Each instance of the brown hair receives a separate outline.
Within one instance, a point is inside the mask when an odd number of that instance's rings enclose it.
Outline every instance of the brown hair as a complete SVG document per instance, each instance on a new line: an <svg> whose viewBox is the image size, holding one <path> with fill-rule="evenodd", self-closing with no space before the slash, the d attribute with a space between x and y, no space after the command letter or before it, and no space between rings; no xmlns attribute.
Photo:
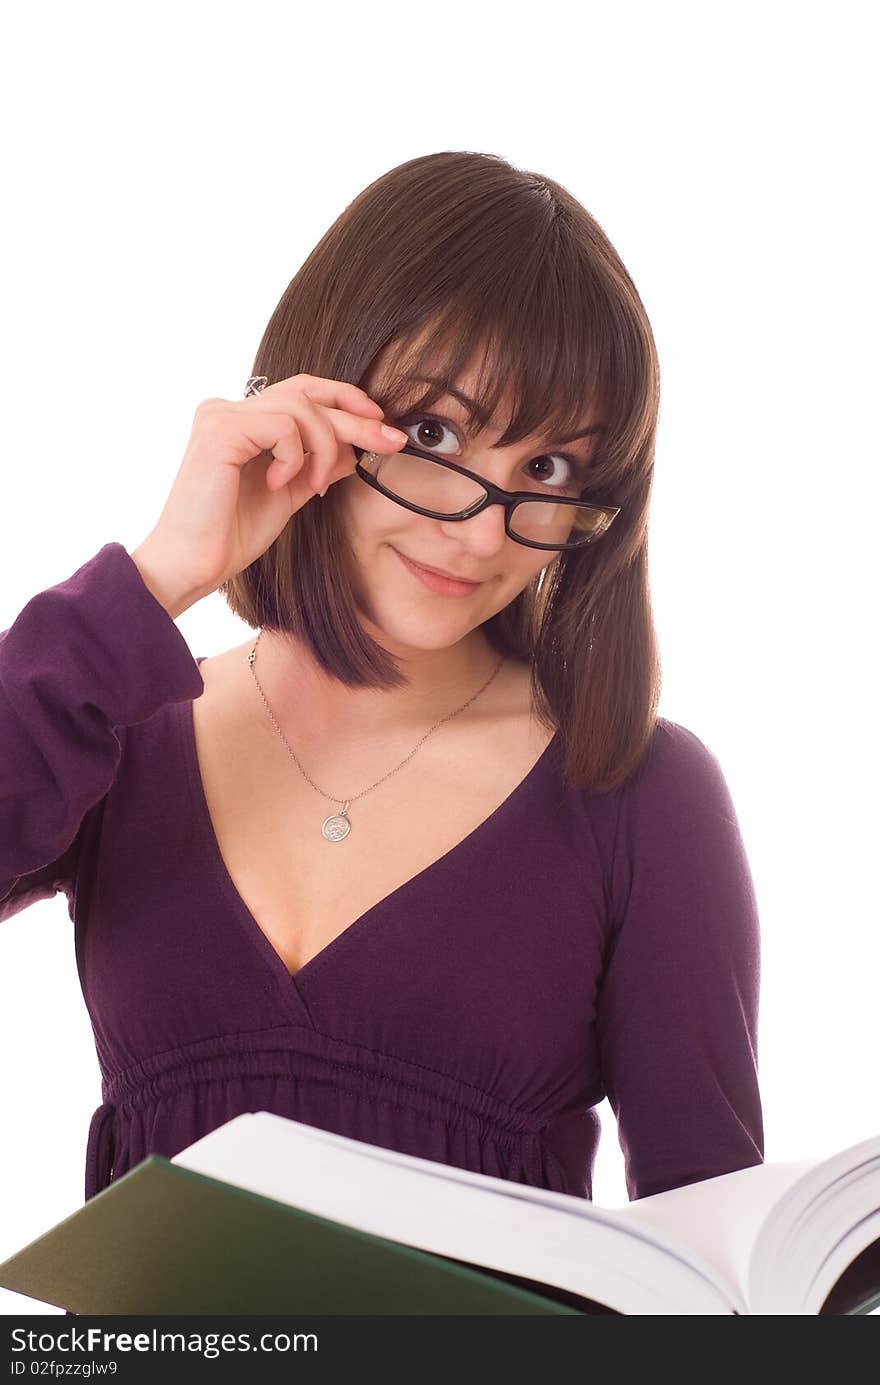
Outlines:
<svg viewBox="0 0 880 1385"><path fill-rule="evenodd" d="M656 730L661 674L648 582L647 525L659 398L659 370L651 325L630 276L600 226L565 188L545 176L516 168L497 155L450 151L413 158L379 177L355 198L325 233L284 292L266 328L250 373L278 381L302 372L356 383L392 418L435 402L478 352L482 365L475 399L479 427L492 419L499 399L511 389L515 410L496 446L513 444L537 431L567 438L580 426L587 408L601 401L604 429L584 496L622 508L607 533L587 548L548 555L548 568L481 628L495 649L531 663L534 713L548 729L558 728L567 782L598 792L614 790L639 766ZM300 508L266 553L220 587L232 611L252 626L292 633L307 644L322 667L348 686L393 688L406 682L396 660L367 635L357 619L351 556L330 487L325 499ZM418 396L398 368L405 355L408 374L434 375L442 382ZM392 362L378 389L369 386L371 368L382 350Z"/></svg>

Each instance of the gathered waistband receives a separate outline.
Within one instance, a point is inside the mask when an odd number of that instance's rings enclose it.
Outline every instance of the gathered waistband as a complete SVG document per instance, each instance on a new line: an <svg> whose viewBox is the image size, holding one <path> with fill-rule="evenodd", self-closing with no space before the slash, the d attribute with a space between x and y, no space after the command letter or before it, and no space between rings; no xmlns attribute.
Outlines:
<svg viewBox="0 0 880 1385"><path fill-rule="evenodd" d="M93 1115L89 1132L86 1175L86 1200L109 1183L112 1167L114 1118L129 1116L178 1091L212 1080L270 1077L324 1083L404 1107L489 1138L502 1148L518 1145L524 1136L536 1136L547 1126L547 1114L517 1108L453 1076L395 1056L324 1035L307 1026L288 1025L214 1037L151 1056L102 1080L103 1103Z"/></svg>

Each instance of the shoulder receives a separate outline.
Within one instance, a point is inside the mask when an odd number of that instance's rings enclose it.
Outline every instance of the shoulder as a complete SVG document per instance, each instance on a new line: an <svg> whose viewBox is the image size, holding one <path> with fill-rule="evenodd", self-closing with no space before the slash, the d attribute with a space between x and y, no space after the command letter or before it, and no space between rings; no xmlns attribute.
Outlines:
<svg viewBox="0 0 880 1385"><path fill-rule="evenodd" d="M714 796L725 783L719 758L703 739L684 725L660 716L649 746L639 766L623 787L623 793L633 799L672 798L689 798L707 793Z"/></svg>
<svg viewBox="0 0 880 1385"><path fill-rule="evenodd" d="M685 884L693 893L695 877L730 878L745 878L747 871L744 846L737 814L719 758L698 734L678 723L660 717L650 747L638 769L621 791L615 838L614 856L620 879L636 870L665 881L661 892L673 894Z"/></svg>
<svg viewBox="0 0 880 1385"><path fill-rule="evenodd" d="M567 787L558 798L559 818L579 853L589 841L592 859L601 860L604 872L614 874L622 864L628 868L637 860L655 856L670 862L689 858L709 835L728 832L736 817L719 759L709 745L691 729L666 717L658 717L648 746L636 768L618 788L602 793L583 787Z"/></svg>
<svg viewBox="0 0 880 1385"><path fill-rule="evenodd" d="M697 733L681 724L661 716L657 723L651 742L639 766L615 795L613 856L630 859L654 857L685 871L693 868L697 856L739 848L739 824L729 788L718 756Z"/></svg>
<svg viewBox="0 0 880 1385"><path fill-rule="evenodd" d="M658 717L651 748L654 755L665 764L677 764L698 763L717 758L704 740L688 727L664 717Z"/></svg>
<svg viewBox="0 0 880 1385"><path fill-rule="evenodd" d="M225 684L235 670L239 670L254 642L252 638L232 648L208 656L204 655L195 656L206 687L209 680L213 686L220 686Z"/></svg>
<svg viewBox="0 0 880 1385"><path fill-rule="evenodd" d="M718 757L696 733L677 723L661 717L642 764L620 792L611 857L610 878L611 915L619 926L626 917L641 917L640 930L659 930L658 938L688 940L693 929L703 945L713 936L725 950L734 937L748 950L757 946L756 898L738 816Z"/></svg>
<svg viewBox="0 0 880 1385"><path fill-rule="evenodd" d="M196 659L203 682L203 693L198 700L200 704L199 711L203 715L208 706L227 709L231 712L241 712L247 704L244 692L248 679L242 675L246 667L246 657L253 645L252 639L240 645L208 656L198 655Z"/></svg>

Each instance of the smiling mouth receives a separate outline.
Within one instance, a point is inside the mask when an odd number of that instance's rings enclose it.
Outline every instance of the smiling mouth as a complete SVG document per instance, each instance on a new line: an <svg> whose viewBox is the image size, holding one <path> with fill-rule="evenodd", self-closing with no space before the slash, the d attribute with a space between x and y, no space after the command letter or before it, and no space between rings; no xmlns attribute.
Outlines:
<svg viewBox="0 0 880 1385"><path fill-rule="evenodd" d="M440 595L463 597L476 592L483 583L449 576L418 563L396 549L393 549L405 567L425 585Z"/></svg>
<svg viewBox="0 0 880 1385"><path fill-rule="evenodd" d="M411 558L408 555L400 554L409 562L425 571L452 581L474 585L480 585L479 579L469 579L447 571L421 563Z"/></svg>

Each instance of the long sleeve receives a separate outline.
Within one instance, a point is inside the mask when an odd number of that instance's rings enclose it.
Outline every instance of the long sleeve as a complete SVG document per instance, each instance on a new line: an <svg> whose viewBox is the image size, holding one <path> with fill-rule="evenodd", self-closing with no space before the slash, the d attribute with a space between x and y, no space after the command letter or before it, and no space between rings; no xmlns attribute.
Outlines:
<svg viewBox="0 0 880 1385"><path fill-rule="evenodd" d="M612 871L612 927L599 991L597 1029L603 1086L617 1121L629 1200L764 1162L764 1139L757 1061L760 948L759 920L752 879L732 801L718 761L698 738L676 723L663 720L640 772L623 791Z"/></svg>
<svg viewBox="0 0 880 1385"><path fill-rule="evenodd" d="M151 593L126 548L111 541L66 580L33 596L9 628L0 633L0 921L62 889L70 895L76 873L78 832L88 811L106 795L114 780L123 749L118 730L142 722L167 703L197 698L205 688L198 667L173 619Z"/></svg>

